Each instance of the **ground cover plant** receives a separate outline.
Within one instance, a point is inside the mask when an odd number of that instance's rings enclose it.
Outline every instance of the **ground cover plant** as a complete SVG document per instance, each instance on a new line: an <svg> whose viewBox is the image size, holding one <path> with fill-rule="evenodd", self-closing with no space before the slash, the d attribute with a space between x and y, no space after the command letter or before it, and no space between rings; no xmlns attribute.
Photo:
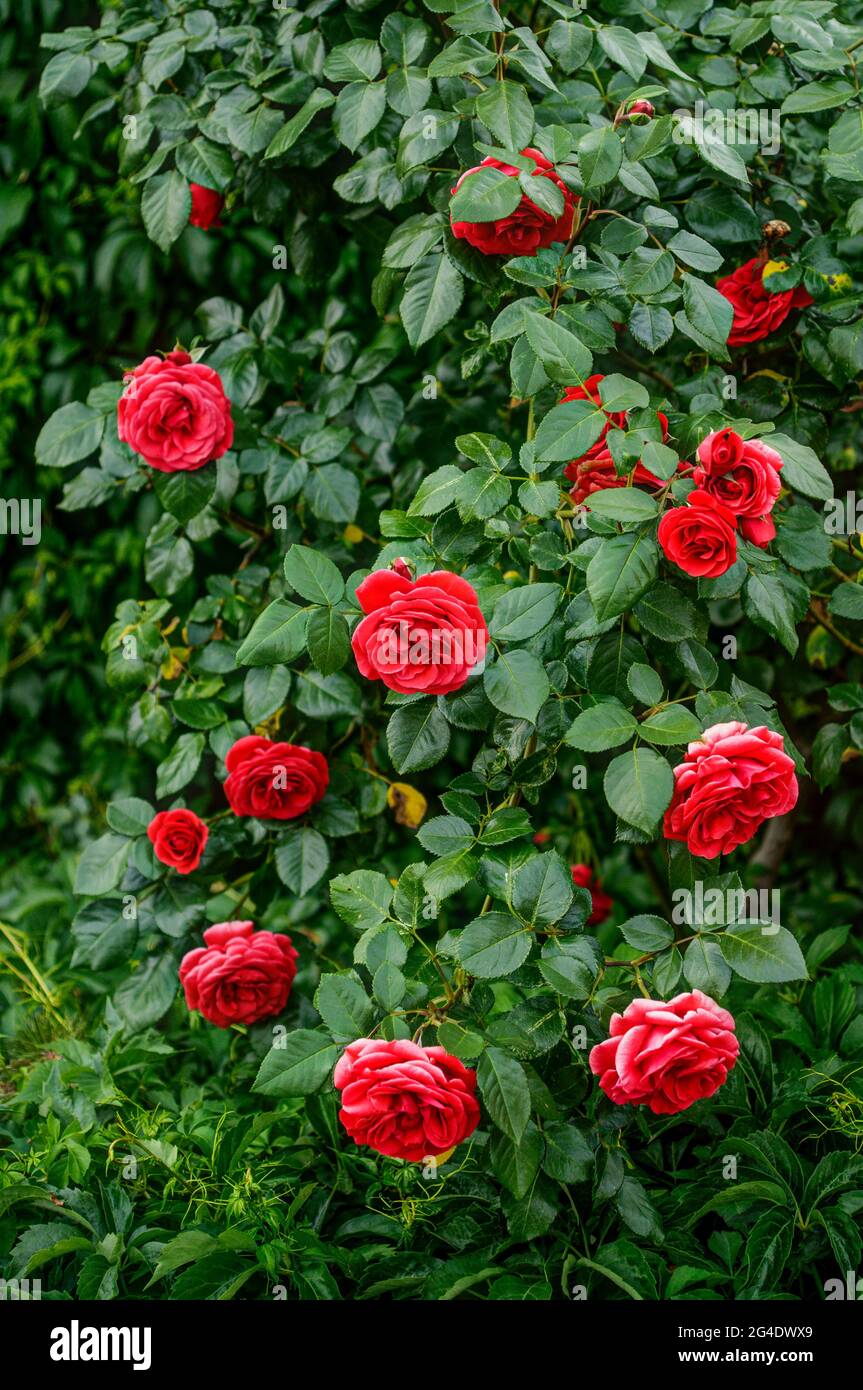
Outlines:
<svg viewBox="0 0 863 1390"><path fill-rule="evenodd" d="M863 372L863 5L816 0L723 7L701 0L514 5L478 0L49 4L3 8L8 124L0 221L8 261L2 389L7 578L2 593L4 867L0 873L0 1273L40 1281L42 1298L627 1300L822 1299L856 1290L863 1202L861 759L863 744L863 513L857 491Z"/></svg>

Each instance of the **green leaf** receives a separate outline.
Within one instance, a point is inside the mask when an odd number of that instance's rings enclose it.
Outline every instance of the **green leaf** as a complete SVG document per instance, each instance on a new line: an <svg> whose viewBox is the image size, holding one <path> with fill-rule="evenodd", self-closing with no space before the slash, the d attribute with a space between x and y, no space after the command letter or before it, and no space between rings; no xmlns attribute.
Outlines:
<svg viewBox="0 0 863 1390"><path fill-rule="evenodd" d="M457 959L470 974L482 979L496 979L511 973L523 963L529 953L534 940L533 936L518 919L504 912L488 912L469 923L460 933L456 942Z"/></svg>
<svg viewBox="0 0 863 1390"><path fill-rule="evenodd" d="M599 490L590 494L589 506L591 512L628 525L637 525L656 516L658 512L657 503L652 496L633 487L618 487Z"/></svg>
<svg viewBox="0 0 863 1390"><path fill-rule="evenodd" d="M158 765L156 794L158 799L166 798L174 795L191 781L197 772L205 745L203 733L183 733L178 739L171 753Z"/></svg>
<svg viewBox="0 0 863 1390"><path fill-rule="evenodd" d="M214 495L217 481L216 466L211 464L199 470L172 473L154 472L153 481L154 491L165 509L183 525L201 512Z"/></svg>
<svg viewBox="0 0 863 1390"><path fill-rule="evenodd" d="M449 724L435 703L422 702L410 704L396 710L390 719L387 729L387 746L396 771L400 773L414 772L432 766L445 756L449 746L451 733Z"/></svg>
<svg viewBox="0 0 863 1390"><path fill-rule="evenodd" d="M74 890L76 894L98 896L108 893L119 883L125 872L132 844L126 834L106 833L88 845L78 863Z"/></svg>
<svg viewBox="0 0 863 1390"><path fill-rule="evenodd" d="M587 588L598 620L602 622L619 615L635 604L656 579L658 573L659 553L656 542L643 532L631 532L605 539L590 561L586 576Z"/></svg>
<svg viewBox="0 0 863 1390"><path fill-rule="evenodd" d="M277 599L269 605L257 619L236 654L237 665L264 666L289 663L305 648L308 612L285 599Z"/></svg>
<svg viewBox="0 0 863 1390"><path fill-rule="evenodd" d="M843 582L838 585L831 595L828 607L831 614L848 619L858 621L863 621L863 586L856 583Z"/></svg>
<svg viewBox="0 0 863 1390"><path fill-rule="evenodd" d="M52 414L42 428L36 442L35 455L37 464L47 467L66 467L86 457L97 449L101 441L105 426L105 415L79 402L70 402Z"/></svg>
<svg viewBox="0 0 863 1390"><path fill-rule="evenodd" d="M799 641L795 622L803 617L808 606L808 589L802 580L796 579L789 572L759 573L753 571L748 576L744 587L743 606L748 616L781 642L792 656L796 653Z"/></svg>
<svg viewBox="0 0 863 1390"><path fill-rule="evenodd" d="M582 457L598 439L607 425L607 417L604 411L590 402L582 400L571 400L555 407L544 417L537 431L535 443L538 458L550 461L565 461Z"/></svg>
<svg viewBox="0 0 863 1390"><path fill-rule="evenodd" d="M701 737L702 730L701 723L690 710L681 705L669 705L639 725L639 734L652 743L662 745L682 745Z"/></svg>
<svg viewBox="0 0 863 1390"><path fill-rule="evenodd" d="M513 589L503 595L496 605L489 630L492 639L510 642L518 642L534 636L545 628L554 616L562 592L559 584L547 583L532 583Z"/></svg>
<svg viewBox="0 0 863 1390"><path fill-rule="evenodd" d="M388 879L380 872L369 870L356 870L349 874L335 876L330 882L330 894L333 907L340 917L352 927L363 931L384 921L388 914L394 890Z"/></svg>
<svg viewBox="0 0 863 1390"><path fill-rule="evenodd" d="M524 1069L519 1062L497 1047L489 1047L482 1053L477 1066L477 1081L484 1104L493 1122L513 1143L518 1144L526 1128L530 1113L530 1094Z"/></svg>
<svg viewBox="0 0 863 1390"><path fill-rule="evenodd" d="M639 727L635 718L618 700L611 700L587 708L578 714L564 737L564 742L573 747L589 752L600 752L618 746L632 738Z"/></svg>
<svg viewBox="0 0 863 1390"><path fill-rule="evenodd" d="M809 497L822 501L828 500L834 496L834 485L829 475L811 448L782 433L770 435L770 446L780 454L783 460L781 476L782 483Z"/></svg>
<svg viewBox="0 0 863 1390"><path fill-rule="evenodd" d="M525 318L525 331L530 345L550 379L563 385L574 385L588 376L592 369L592 354L574 334L553 320L536 314L527 314Z"/></svg>
<svg viewBox="0 0 863 1390"><path fill-rule="evenodd" d="M326 556L305 545L295 544L290 547L284 561L285 577L292 588L311 603L329 605L337 604L344 594L344 582L335 564Z"/></svg>
<svg viewBox="0 0 863 1390"><path fill-rule="evenodd" d="M304 494L314 515L319 519L330 522L344 524L354 521L360 501L360 483L353 472L339 464L332 463L312 470L304 486Z"/></svg>
<svg viewBox="0 0 863 1390"><path fill-rule="evenodd" d="M604 776L604 791L610 807L626 823L650 834L671 800L674 783L672 771L666 759L652 750L639 747L618 756L610 764Z"/></svg>
<svg viewBox="0 0 863 1390"><path fill-rule="evenodd" d="M765 929L761 924L732 926L718 936L719 942L724 958L734 971L746 980L758 983L777 983L808 978L805 962L796 940L786 928L771 926Z"/></svg>
<svg viewBox="0 0 863 1390"><path fill-rule="evenodd" d="M782 103L781 114L786 115L801 113L810 113L844 105L854 94L854 89L846 80L839 78L830 78L823 81L816 81L805 84L789 94Z"/></svg>
<svg viewBox="0 0 863 1390"><path fill-rule="evenodd" d="M518 180L498 169L488 166L479 167L464 178L451 200L450 213L453 222L492 222L510 216L520 204L523 195Z"/></svg>
<svg viewBox="0 0 863 1390"><path fill-rule="evenodd" d="M341 1047L322 1029L296 1029L280 1036L263 1060L252 1088L255 1092L278 1098L311 1094L320 1089L329 1076L341 1052Z"/></svg>
<svg viewBox="0 0 863 1390"><path fill-rule="evenodd" d="M524 87L507 80L495 82L476 98L476 114L505 148L519 151L530 142L534 127L534 116L533 107Z"/></svg>
<svg viewBox="0 0 863 1390"><path fill-rule="evenodd" d="M317 88L309 97L303 105L275 134L267 147L263 159L271 159L285 153L295 144L318 112L333 105L336 99L334 94L325 88Z"/></svg>
<svg viewBox="0 0 863 1390"><path fill-rule="evenodd" d="M624 940L635 949L644 952L657 952L672 944L674 937L674 930L670 924L658 916L647 914L639 914L627 920L620 928Z"/></svg>
<svg viewBox="0 0 863 1390"><path fill-rule="evenodd" d="M513 878L512 906L522 919L532 927L546 927L560 920L567 913L573 898L573 883L571 871L557 852L553 851L534 856L517 870Z"/></svg>
<svg viewBox="0 0 863 1390"><path fill-rule="evenodd" d="M275 850L274 860L277 873L282 882L299 897L303 897L313 889L325 873L329 865L329 852L326 841L318 831L305 827L292 832Z"/></svg>
<svg viewBox="0 0 863 1390"><path fill-rule="evenodd" d="M177 993L178 986L176 961L170 953L148 957L117 989L113 997L113 1005L131 1029L137 1031L151 1027L161 1019L170 1007Z"/></svg>
<svg viewBox="0 0 863 1390"><path fill-rule="evenodd" d="M353 152L380 122L386 109L386 87L383 81L376 82L354 81L342 88L337 97L332 128L340 142Z"/></svg>
<svg viewBox="0 0 863 1390"><path fill-rule="evenodd" d="M555 1121L544 1125L545 1152L542 1161L543 1171L557 1181L567 1183L587 1181L592 1171L594 1158L589 1142L577 1127L568 1123Z"/></svg>
<svg viewBox="0 0 863 1390"><path fill-rule="evenodd" d="M350 636L346 619L331 608L318 607L313 610L309 617L306 635L309 654L317 670L325 675L331 674L341 669L347 661L350 651Z"/></svg>
<svg viewBox="0 0 863 1390"><path fill-rule="evenodd" d="M188 182L180 172L174 170L149 179L145 187L141 203L141 212L147 235L163 252L167 252L183 231L188 223L191 210L191 195Z"/></svg>
<svg viewBox="0 0 863 1390"><path fill-rule="evenodd" d="M314 999L314 1004L323 1021L337 1042L351 1042L366 1035L374 1016L373 1007L358 977L351 971L339 974L322 974Z"/></svg>
<svg viewBox="0 0 863 1390"><path fill-rule="evenodd" d="M409 270L399 309L399 313L411 347L415 349L427 341L451 320L460 307L464 292L464 280L447 256L438 253L425 256Z"/></svg>
<svg viewBox="0 0 863 1390"><path fill-rule="evenodd" d="M540 709L548 697L550 688L547 673L538 659L530 653L520 648L499 654L494 664L486 669L483 676L483 683L486 694L491 703L505 714L535 722Z"/></svg>
<svg viewBox="0 0 863 1390"><path fill-rule="evenodd" d="M620 169L623 157L623 147L619 137L609 124L590 131L578 140L577 148L579 167L583 188L589 190L598 189L614 180Z"/></svg>

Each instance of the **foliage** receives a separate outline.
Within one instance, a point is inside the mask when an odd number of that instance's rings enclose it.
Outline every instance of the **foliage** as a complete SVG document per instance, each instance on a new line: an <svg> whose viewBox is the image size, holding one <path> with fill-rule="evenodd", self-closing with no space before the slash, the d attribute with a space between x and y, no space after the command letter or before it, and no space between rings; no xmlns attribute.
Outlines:
<svg viewBox="0 0 863 1390"><path fill-rule="evenodd" d="M863 1200L859 913L863 670L860 523L825 524L854 482L860 385L863 143L857 61L863 6L810 0L720 8L702 0L519 7L474 0L289 4L105 4L97 29L45 5L38 100L19 57L4 95L18 112L4 163L19 176L2 206L12 248L4 390L27 413L43 495L53 499L40 548L16 563L2 612L13 672L6 707L25 718L10 747L6 816L27 857L2 879L7 1062L0 1246L15 1274L39 1272L54 1296L369 1298L821 1298L824 1280L859 1266ZM476 1070L483 1123L448 1160L427 1170L354 1147L340 1129L331 1069L344 1044L371 1033L438 1044ZM398 694L359 676L350 648L360 580L402 558L419 574L453 570L474 586L492 638L484 671L453 695ZM692 987L718 999L736 1018L741 1060L716 1096L670 1118L607 1102L588 1068L588 1050L636 995L666 998ZM728 861L698 859L662 834L676 763L702 730L734 719L780 732L801 780L798 809ZM783 465L770 547L738 537L736 562L718 578L694 580L668 560L656 537L661 512L685 503L698 444L721 427L778 449ZM122 370L178 341L220 374L236 426L232 450L192 474L157 473L116 436ZM176 969L208 924L243 918L293 937L301 965L283 1017L222 1032L184 1009ZM222 794L227 749L251 731L322 750L331 764L328 794L297 822L232 817ZM526 190L560 215L565 190L576 206L572 237L528 256L483 256L449 226L509 217ZM769 295L804 289L813 302L760 341L728 347L732 308L715 283L764 250ZM202 868L182 877L156 860L146 830L155 810L189 805L210 825ZM692 888L780 891L779 930L676 907ZM606 440L614 483L576 504L563 469ZM190 181L226 194L222 229L188 227ZM597 868L616 910L601 924L569 867ZM550 160L561 183L531 177L525 147ZM743 130L711 112L780 119ZM560 398L597 373L599 397ZM508 165L464 180L484 156ZM637 486L640 460L658 486Z"/></svg>

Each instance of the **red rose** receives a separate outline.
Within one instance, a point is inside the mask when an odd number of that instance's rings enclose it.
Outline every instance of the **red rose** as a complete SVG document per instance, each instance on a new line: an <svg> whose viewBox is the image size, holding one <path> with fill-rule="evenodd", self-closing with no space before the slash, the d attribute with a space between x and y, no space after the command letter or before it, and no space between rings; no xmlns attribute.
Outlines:
<svg viewBox="0 0 863 1390"><path fill-rule="evenodd" d="M230 402L225 394L218 374L208 366L194 362L185 351L176 350L162 358L151 355L132 371L125 374L126 385L118 404L118 435L151 466L162 472L192 471L223 455L231 446L234 432Z"/></svg>
<svg viewBox="0 0 863 1390"><path fill-rule="evenodd" d="M716 288L732 305L734 312L732 328L727 340L728 345L733 347L763 339L780 327L794 309L806 307L814 302L803 286L792 290L770 293L763 287L762 276L764 262L756 257L741 266L731 274L717 281Z"/></svg>
<svg viewBox="0 0 863 1390"><path fill-rule="evenodd" d="M550 246L554 242L566 242L572 233L574 198L549 161L535 148L526 148L520 153L535 164L529 176L550 179L564 194L564 210L558 219L544 211L524 195L515 210L507 217L491 222L451 222L453 234L458 238L463 239L486 255L534 256L539 248ZM490 156L462 175L451 192L455 193L462 184L482 167L494 167L515 178L520 174L519 170Z"/></svg>
<svg viewBox="0 0 863 1390"><path fill-rule="evenodd" d="M218 227L222 225L219 219L225 201L223 196L216 191L195 183L190 183L191 203L191 210L189 220L190 225L206 230L213 226Z"/></svg>
<svg viewBox="0 0 863 1390"><path fill-rule="evenodd" d="M292 819L302 815L325 794L329 779L327 760L321 753L284 742L274 742L262 736L248 735L233 744L225 759L228 775L224 784L225 793L235 815L280 820Z"/></svg>
<svg viewBox="0 0 863 1390"><path fill-rule="evenodd" d="M468 582L449 571L435 571L414 581L390 570L378 570L369 575L356 589L357 599L365 615L352 635L352 647L359 671L365 678L381 680L389 689L404 693L448 694L464 685L472 669L484 660L488 631L474 590Z"/></svg>
<svg viewBox="0 0 863 1390"><path fill-rule="evenodd" d="M737 560L736 517L710 494L696 489L689 494L686 505L672 508L662 516L658 529L658 539L666 558L683 570L689 577L717 577L727 572Z"/></svg>
<svg viewBox="0 0 863 1390"><path fill-rule="evenodd" d="M593 871L589 865L580 863L570 867L573 881L576 886L588 889L591 894L592 910L587 920L587 925L597 925L608 918L613 908L613 900L604 892L600 881L594 877Z"/></svg>
<svg viewBox="0 0 863 1390"><path fill-rule="evenodd" d="M730 722L712 726L688 746L686 757L674 770L674 792L664 817L664 838L686 843L691 854L711 860L750 841L765 820L788 813L797 802L798 786L792 758L785 753L782 735L763 726L750 728L743 722Z"/></svg>
<svg viewBox="0 0 863 1390"><path fill-rule="evenodd" d="M651 119L655 115L653 104L643 98L632 103L627 114L631 117L638 115L643 115Z"/></svg>
<svg viewBox="0 0 863 1390"><path fill-rule="evenodd" d="M187 874L198 868L208 837L208 827L192 810L181 809L159 812L148 825L147 834L153 846L155 857L161 862L175 868L179 873Z"/></svg>
<svg viewBox="0 0 863 1390"><path fill-rule="evenodd" d="M744 440L730 428L711 433L698 447L699 464L692 475L697 486L712 495L739 519L741 531L745 538L763 547L773 538L776 529L769 515L781 489L779 471L783 465L782 456L759 439Z"/></svg>
<svg viewBox="0 0 863 1390"><path fill-rule="evenodd" d="M364 1144L387 1156L417 1162L453 1149L476 1129L480 1119L475 1073L439 1046L425 1048L407 1040L360 1039L347 1045L334 1070L334 1086L342 1092L339 1119L356 1144Z"/></svg>
<svg viewBox="0 0 863 1390"><path fill-rule="evenodd" d="M598 440L578 459L570 461L564 468L564 475L575 484L570 494L575 505L581 505L591 493L608 488L627 485L628 475L618 475L606 442L606 437L610 429L627 430L628 412L606 412L606 423ZM598 406L602 405L599 386L604 378L603 374L594 374L586 379L583 385L566 388L560 403L576 400L587 400ZM661 488L664 482L648 471L642 463L637 462L633 478L634 484ZM662 431L662 443L668 439L668 418L661 412L656 412Z"/></svg>
<svg viewBox="0 0 863 1390"><path fill-rule="evenodd" d="M297 952L288 936L264 931L255 931L251 921L233 921L210 926L203 934L206 947L199 947L187 953L180 964L179 975L189 1009L198 1011L209 1021L222 1028L235 1024L250 1024L279 1013L285 1008L296 973Z"/></svg>
<svg viewBox="0 0 863 1390"><path fill-rule="evenodd" d="M725 1082L736 1061L739 1049L733 1016L697 988L665 1002L637 998L621 1014L615 1013L610 1020L609 1038L591 1049L589 1061L592 1072L600 1077L600 1088L616 1104L647 1105L655 1115L677 1114L699 1100L712 1096Z"/></svg>

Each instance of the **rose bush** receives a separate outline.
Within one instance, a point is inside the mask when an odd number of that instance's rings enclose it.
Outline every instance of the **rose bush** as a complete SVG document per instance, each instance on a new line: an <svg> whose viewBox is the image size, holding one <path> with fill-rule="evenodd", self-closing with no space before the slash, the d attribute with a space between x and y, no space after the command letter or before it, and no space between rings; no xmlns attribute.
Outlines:
<svg viewBox="0 0 863 1390"><path fill-rule="evenodd" d="M47 939L31 988L47 1048L15 1091L14 1112L40 1128L39 1192L76 1191L91 1223L89 1143L120 1192L87 1256L45 1255L62 1286L101 1296L158 1285L176 1298L267 1294L279 1280L296 1296L560 1298L577 1280L591 1298L814 1296L830 1271L858 1259L859 959L851 927L861 875L816 838L848 835L860 808L861 557L854 526L830 533L823 504L844 496L858 397L862 211L845 196L860 181L855 45L863 36L853 7L736 11L709 3L503 13L493 6L249 7L106 5L100 23L49 36L42 97L103 133L122 194L121 231L145 243L164 280L201 285L146 323L148 341L92 354L87 376L47 402L35 457L65 527L96 509L126 527L144 573L122 583L103 645L116 763L87 785L69 768L69 818L94 824L77 864L70 946ZM692 126L698 102L731 113L782 104L783 149ZM126 1195L118 1155L134 1140L150 1165ZM44 1236L39 1207L12 1263L23 1270ZM739 1156L740 1202L730 1201L722 1157ZM61 808L40 817L47 845L63 830ZM782 892L778 919L749 893ZM19 652L51 652L51 630Z"/></svg>

